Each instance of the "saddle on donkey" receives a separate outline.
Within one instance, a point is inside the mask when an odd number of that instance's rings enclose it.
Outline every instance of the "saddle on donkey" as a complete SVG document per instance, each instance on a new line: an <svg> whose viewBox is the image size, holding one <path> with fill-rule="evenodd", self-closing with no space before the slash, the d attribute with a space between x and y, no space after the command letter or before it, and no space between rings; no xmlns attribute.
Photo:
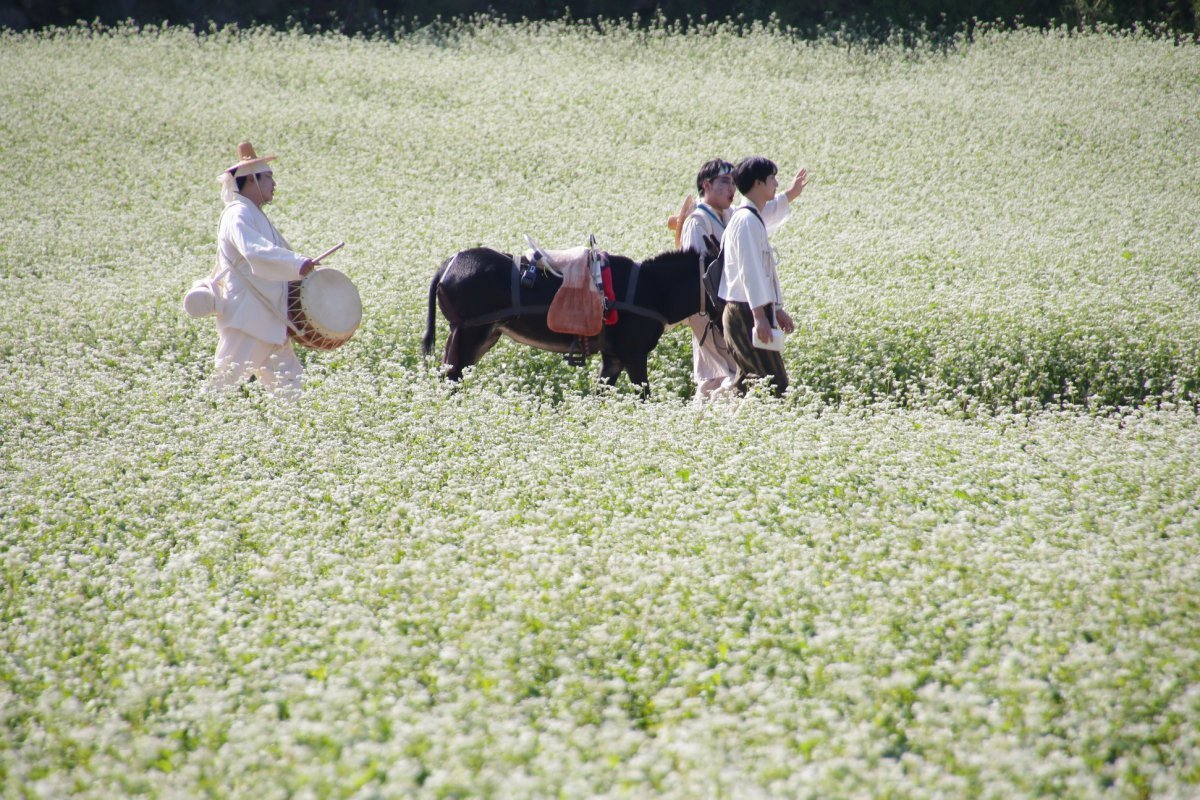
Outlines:
<svg viewBox="0 0 1200 800"><path fill-rule="evenodd" d="M521 284L527 288L534 286L539 271L552 273L562 279L562 284L556 292L547 313L547 326L553 331L584 338L598 336L604 325L616 324L618 317L608 254L595 248L595 236L589 237L589 244L565 250L550 250L542 248L526 235L526 242L530 246L522 258Z"/></svg>

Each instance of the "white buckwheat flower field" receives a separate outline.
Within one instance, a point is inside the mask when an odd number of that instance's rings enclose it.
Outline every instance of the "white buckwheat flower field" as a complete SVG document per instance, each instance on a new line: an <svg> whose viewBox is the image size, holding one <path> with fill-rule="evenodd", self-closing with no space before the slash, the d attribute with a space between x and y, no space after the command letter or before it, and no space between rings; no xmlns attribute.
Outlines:
<svg viewBox="0 0 1200 800"><path fill-rule="evenodd" d="M383 39L254 31L115 28L0 35L0 786L4 798L1023 798L1196 798L1200 785L1200 47L1143 33L989 30L948 42L797 41L773 29L475 22ZM454 389L420 355L432 271L456 250L481 244L512 252L527 233L552 248L586 243L642 260L670 247L667 226L704 160L757 154L811 177L786 226L774 235L786 304L799 327L783 351L793 380L788 396L692 401L689 330L671 329L651 358L649 402L548 354L503 341ZM307 256L346 241L329 263L354 279L364 302L363 327L337 351L301 351L306 390L290 402L251 384L229 395L204 391L218 337L212 320L185 317L179 299L214 264L220 173L244 138L276 159L272 221Z"/></svg>

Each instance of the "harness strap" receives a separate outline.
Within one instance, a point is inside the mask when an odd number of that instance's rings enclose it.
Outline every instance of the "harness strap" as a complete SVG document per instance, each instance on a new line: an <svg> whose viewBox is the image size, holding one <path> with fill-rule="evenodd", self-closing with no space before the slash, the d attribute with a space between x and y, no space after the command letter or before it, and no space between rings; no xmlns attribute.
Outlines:
<svg viewBox="0 0 1200 800"><path fill-rule="evenodd" d="M543 314L548 312L550 306L545 304L529 305L522 304L520 298L520 277L519 256L514 256L511 263L510 276L510 307L497 310L459 321L458 324L467 327L484 325L528 314ZM641 263L633 263L627 284L625 301L616 301L615 307L620 311L631 313L651 319L666 327L671 324L664 315L654 310L637 305L634 301L641 268ZM452 264L447 266L447 273Z"/></svg>
<svg viewBox="0 0 1200 800"><path fill-rule="evenodd" d="M641 269L641 264L637 262L632 263L632 264L626 287L626 298L624 302L633 303L635 297Z"/></svg>
<svg viewBox="0 0 1200 800"><path fill-rule="evenodd" d="M665 316L655 311L622 301L618 301L614 306L620 311L631 313L649 318L666 326L671 325Z"/></svg>
<svg viewBox="0 0 1200 800"><path fill-rule="evenodd" d="M512 268L510 272L510 306L516 309L520 304L520 258L519 254L514 253L512 259Z"/></svg>
<svg viewBox="0 0 1200 800"><path fill-rule="evenodd" d="M616 301L615 306L619 310L632 313L652 319L666 326L670 324L666 317L657 311L639 306L634 303L642 264L636 262L632 264L626 288L625 301Z"/></svg>
<svg viewBox="0 0 1200 800"><path fill-rule="evenodd" d="M480 326L527 314L545 314L548 310L550 305L523 305L520 300L520 278L519 255L514 255L511 265L510 274L510 307L497 310L463 320L459 324L465 327Z"/></svg>
<svg viewBox="0 0 1200 800"><path fill-rule="evenodd" d="M462 326L467 327L485 325L528 314L545 314L550 307L544 304L539 306L519 306L509 309L503 309L474 317L463 321Z"/></svg>

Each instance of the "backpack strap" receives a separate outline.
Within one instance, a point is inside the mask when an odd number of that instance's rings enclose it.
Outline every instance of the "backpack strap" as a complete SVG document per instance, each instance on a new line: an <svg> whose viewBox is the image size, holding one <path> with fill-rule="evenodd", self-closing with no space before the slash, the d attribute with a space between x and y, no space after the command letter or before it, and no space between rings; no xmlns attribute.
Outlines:
<svg viewBox="0 0 1200 800"><path fill-rule="evenodd" d="M738 208L737 211L747 210L753 214L763 226L765 230L766 227L765 222L759 211L752 205L743 205Z"/></svg>

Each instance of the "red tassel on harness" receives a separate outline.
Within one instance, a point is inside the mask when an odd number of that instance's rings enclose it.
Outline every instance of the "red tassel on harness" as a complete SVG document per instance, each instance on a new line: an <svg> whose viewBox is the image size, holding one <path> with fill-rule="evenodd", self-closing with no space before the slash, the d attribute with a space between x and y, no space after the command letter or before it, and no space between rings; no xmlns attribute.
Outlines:
<svg viewBox="0 0 1200 800"><path fill-rule="evenodd" d="M604 323L607 325L615 325L618 319L618 312L616 306L616 301L611 274L611 267L606 257L601 270L604 297L606 298L608 309L604 317Z"/></svg>

